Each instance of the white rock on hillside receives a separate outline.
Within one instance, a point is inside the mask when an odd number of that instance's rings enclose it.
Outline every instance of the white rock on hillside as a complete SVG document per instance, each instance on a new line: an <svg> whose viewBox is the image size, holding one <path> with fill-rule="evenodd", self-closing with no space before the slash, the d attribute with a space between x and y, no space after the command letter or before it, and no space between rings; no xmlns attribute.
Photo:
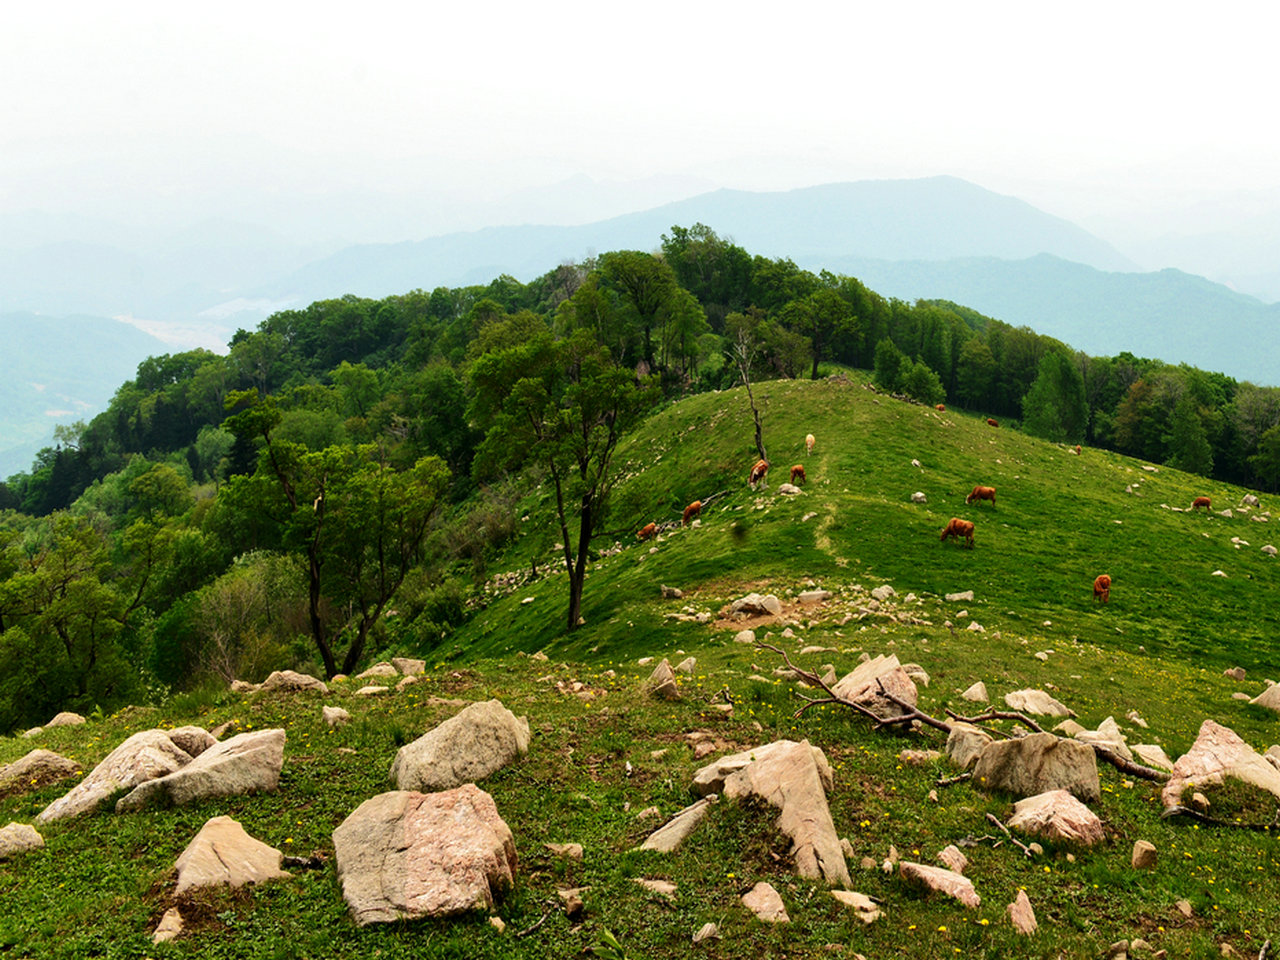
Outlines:
<svg viewBox="0 0 1280 960"><path fill-rule="evenodd" d="M1050 733L1035 733L1019 739L992 742L983 749L974 769L974 784L990 790L1001 790L1019 797L1029 797L1055 790L1065 789L1088 803L1100 798L1100 787L1094 750L1086 744L1060 738Z"/></svg>
<svg viewBox="0 0 1280 960"><path fill-rule="evenodd" d="M784 903L774 887L766 882L759 882L746 894L741 897L741 902L761 921L771 923L789 923L790 919L787 913Z"/></svg>
<svg viewBox="0 0 1280 960"><path fill-rule="evenodd" d="M984 703L989 702L989 697L985 685L981 680L973 684L961 694L962 698L969 701Z"/></svg>
<svg viewBox="0 0 1280 960"><path fill-rule="evenodd" d="M527 752L530 740L529 726L526 719L517 717L496 699L471 705L411 743L400 748L389 773L401 790L438 791L482 780Z"/></svg>
<svg viewBox="0 0 1280 960"><path fill-rule="evenodd" d="M283 857L281 852L250 836L238 822L227 816L220 816L209 819L175 862L178 878L174 892L176 896L195 888L225 885L235 887L290 876L280 868Z"/></svg>
<svg viewBox="0 0 1280 960"><path fill-rule="evenodd" d="M1076 714L1043 690L1024 689L1006 694L1004 698L1005 702L1011 709L1030 714L1063 717L1072 717Z"/></svg>
<svg viewBox="0 0 1280 960"><path fill-rule="evenodd" d="M1068 841L1090 846L1105 839L1101 820L1086 806L1065 790L1055 790L1024 799L1015 804L1015 812L1007 825L1012 829L1018 829L1033 835L1053 840Z"/></svg>
<svg viewBox="0 0 1280 960"><path fill-rule="evenodd" d="M43 839L35 828L27 824L12 822L0 830L0 862L30 850L42 848L44 844Z"/></svg>
<svg viewBox="0 0 1280 960"><path fill-rule="evenodd" d="M398 658L392 658L391 663L399 673L405 676L415 676L425 673L426 661L421 659L417 659L397 657Z"/></svg>
<svg viewBox="0 0 1280 960"><path fill-rule="evenodd" d="M65 795L47 806L37 818L42 824L92 811L103 801L122 788L132 788L143 782L173 773L191 761L191 756L173 743L163 730L146 730L130 736L99 763L89 775Z"/></svg>
<svg viewBox="0 0 1280 960"><path fill-rule="evenodd" d="M63 711L57 714L49 721L45 725L46 728L53 728L63 726L69 726L82 725L86 723L86 718L76 713Z"/></svg>
<svg viewBox="0 0 1280 960"><path fill-rule="evenodd" d="M29 752L20 759L0 768L0 792L23 792L27 789L36 788L73 776L81 771L81 765L52 751L40 749Z"/></svg>
<svg viewBox="0 0 1280 960"><path fill-rule="evenodd" d="M732 613L741 613L749 615L761 615L766 614L774 616L782 615L782 605L778 598L772 594L766 595L752 593L733 601L730 608Z"/></svg>
<svg viewBox="0 0 1280 960"><path fill-rule="evenodd" d="M1176 761L1170 778L1161 792L1163 804L1167 810L1178 805L1185 789L1219 783L1228 778L1236 779L1280 797L1280 772L1230 729L1207 719L1201 725L1196 741L1190 750Z"/></svg>
<svg viewBox="0 0 1280 960"><path fill-rule="evenodd" d="M390 791L363 802L333 833L338 875L345 901L359 925L425 917L443 917L493 907L498 896L514 885L517 857L512 835L489 794L469 783L457 788L427 795L411 791Z"/></svg>
<svg viewBox="0 0 1280 960"><path fill-rule="evenodd" d="M915 684L900 664L895 655L886 656L881 655L862 663L836 683L833 689L838 696L856 703L870 710L882 718L887 719L904 715L908 712L883 694L887 692L913 707L918 703L918 693Z"/></svg>
<svg viewBox="0 0 1280 960"><path fill-rule="evenodd" d="M778 828L794 841L791 850L799 875L809 878L823 877L829 884L849 884L849 874L829 810L825 790L832 787L831 770L823 752L807 743L783 740L720 759L696 772L693 785L694 792L703 795L716 792L729 799L755 793L780 810Z"/></svg>
<svg viewBox="0 0 1280 960"><path fill-rule="evenodd" d="M899 865L899 872L903 879L927 890L944 894L957 900L967 908L976 909L981 901L971 880L953 871L909 861L902 861Z"/></svg>
<svg viewBox="0 0 1280 960"><path fill-rule="evenodd" d="M141 783L116 804L116 813L135 812L153 805L185 805L199 800L274 791L278 787L286 735L284 729L269 729L240 734L207 749L182 768L168 775Z"/></svg>
<svg viewBox="0 0 1280 960"><path fill-rule="evenodd" d="M684 808L645 840L640 849L666 853L672 852L680 846L701 822L709 811L711 806L719 800L718 795L713 793Z"/></svg>
<svg viewBox="0 0 1280 960"><path fill-rule="evenodd" d="M263 692L319 692L325 694L329 692L327 686L317 678L290 670L272 672L257 689Z"/></svg>
<svg viewBox="0 0 1280 960"><path fill-rule="evenodd" d="M401 675L401 671L392 664L388 662L380 662L373 665L362 672L355 675L355 679L360 680L390 677L397 677Z"/></svg>

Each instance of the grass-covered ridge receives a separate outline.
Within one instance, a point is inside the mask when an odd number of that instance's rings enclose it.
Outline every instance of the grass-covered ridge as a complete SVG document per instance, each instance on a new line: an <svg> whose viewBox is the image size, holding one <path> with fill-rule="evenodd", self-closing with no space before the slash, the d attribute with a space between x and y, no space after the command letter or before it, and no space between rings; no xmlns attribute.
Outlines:
<svg viewBox="0 0 1280 960"><path fill-rule="evenodd" d="M354 697L355 682L338 683L329 699L354 713L350 726L330 732L319 718L322 698L191 695L28 739L0 740L0 764L41 745L92 765L129 734L145 727L228 721L289 732L279 793L120 817L108 812L42 829L47 848L0 865L0 952L29 957L560 957L581 955L611 930L628 957L826 957L829 943L866 956L1098 957L1112 941L1140 936L1172 956L1218 956L1221 943L1255 957L1265 937L1280 937L1280 846L1274 836L1160 820L1156 786L1101 768L1107 844L1090 852L1052 846L1030 863L1009 843L994 844L987 812L1007 820L1012 803L965 785L937 786L955 771L944 760L919 768L899 762L901 749L941 746L937 734L872 733L861 720L827 709L792 718L796 702L772 654L731 642L740 625L721 618L725 603L754 589L783 598L787 621L756 625L807 665L852 669L861 654L895 653L929 672L920 707L933 715L971 708L958 693L982 679L995 699L1014 688L1048 686L1091 728L1111 714L1134 742L1159 742L1173 758L1186 750L1206 716L1233 728L1259 750L1280 739L1277 715L1231 698L1236 690L1256 695L1277 671L1272 639L1278 562L1260 553L1274 522L1172 512L1202 493L1233 509L1244 492L1086 448L1081 456L969 416L900 403L841 380L769 383L765 435L773 465L768 490L748 491L749 414L740 391L691 397L651 419L619 453L628 466L609 523L623 549L606 551L587 579L583 628L563 636L564 575L549 574L488 605L432 660L425 681L382 698ZM233 894L204 895L191 902L192 934L170 947L151 947L148 934L172 900L172 862L206 818L229 813L257 837L283 850L332 856L331 830L364 799L390 787L386 776L397 747L457 710L431 698L498 699L531 722L530 755L483 783L513 831L521 862L516 890L497 910L508 926L501 934L482 917L358 930L347 915L332 866ZM854 845L854 888L884 901L884 917L866 929L819 884L795 879L773 810L724 802L679 853L666 856L631 852L649 830L635 816L650 805L669 815L688 803L696 743L712 742L715 756L782 737L807 738L828 753L836 781L829 798L836 829ZM904 858L932 862L940 848L964 840L981 908L925 899L882 871L858 869L860 858L883 861L892 843ZM521 508L526 520L506 562L513 571L554 564L545 491L533 490ZM642 656L697 657L680 703L657 703L644 696ZM779 888L794 922L774 929L754 921L737 897L762 878ZM723 490L696 526L638 545L633 531L648 521L677 520L686 502ZM66 788L53 786L0 799L0 822L27 821ZM1025 887L1042 927L1033 939L1015 937L1003 910ZM978 524L974 550L937 540L951 515ZM575 923L562 914L556 888L587 885L585 918ZM1140 837L1157 845L1160 863L1149 873L1129 868L1131 845ZM792 462L805 464L809 484L793 499L775 493ZM680 888L670 904L633 883L636 877L670 878ZM541 844L574 841L587 850L581 865L556 859ZM823 607L799 607L795 596L813 582L836 595ZM1111 604L1095 605L1090 584L1101 571L1114 577ZM707 921L720 923L724 939L694 949L690 936ZM998 487L997 507L962 502L976 483ZM869 590L887 581L899 596L867 614ZM971 588L975 601L949 604L942 595ZM1234 663L1249 670L1241 684L1221 676ZM660 584L682 588L684 599L662 599ZM727 693L736 706L728 717L714 706ZM804 457L805 433L818 437L813 457ZM1173 906L1185 898L1194 910L1188 919ZM522 655L545 648L549 664Z"/></svg>

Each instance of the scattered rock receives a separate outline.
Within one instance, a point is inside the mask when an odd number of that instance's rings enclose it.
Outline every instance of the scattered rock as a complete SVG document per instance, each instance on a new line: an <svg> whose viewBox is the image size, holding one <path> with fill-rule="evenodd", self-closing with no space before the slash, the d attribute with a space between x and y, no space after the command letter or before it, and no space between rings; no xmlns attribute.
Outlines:
<svg viewBox="0 0 1280 960"><path fill-rule="evenodd" d="M766 882L759 882L746 894L742 896L741 901L756 917L762 921L772 923L789 923L790 920L783 902L774 887Z"/></svg>
<svg viewBox="0 0 1280 960"><path fill-rule="evenodd" d="M286 734L282 728L244 733L210 747L180 769L168 775L142 782L116 804L116 813L135 812L153 805L183 805L204 799L274 791L277 787L282 766Z"/></svg>
<svg viewBox="0 0 1280 960"><path fill-rule="evenodd" d="M391 688L381 685L367 685L357 690L355 695L362 696L379 696L388 693Z"/></svg>
<svg viewBox="0 0 1280 960"><path fill-rule="evenodd" d="M482 780L526 753L531 739L527 719L516 717L497 699L472 704L411 743L400 748L390 770L390 776L401 790L439 791Z"/></svg>
<svg viewBox="0 0 1280 960"><path fill-rule="evenodd" d="M0 830L0 862L30 850L42 848L44 844L43 839L36 829L30 825L16 822L12 822Z"/></svg>
<svg viewBox="0 0 1280 960"><path fill-rule="evenodd" d="M812 605L825 602L831 600L833 595L830 590L820 589L802 591L797 598L800 603L806 605Z"/></svg>
<svg viewBox="0 0 1280 960"><path fill-rule="evenodd" d="M673 901L677 890L677 885L667 880L640 878L633 878L635 883L643 887L647 890Z"/></svg>
<svg viewBox="0 0 1280 960"><path fill-rule="evenodd" d="M777 491L780 494L789 496L793 496L802 493L802 489L789 483L783 483L778 486Z"/></svg>
<svg viewBox="0 0 1280 960"><path fill-rule="evenodd" d="M272 672L258 688L262 692L319 692L326 695L329 691L327 686L317 678L290 670Z"/></svg>
<svg viewBox="0 0 1280 960"><path fill-rule="evenodd" d="M673 669L665 657L658 665L645 683L649 689L649 695L656 698L671 701L680 700L680 695Z"/></svg>
<svg viewBox="0 0 1280 960"><path fill-rule="evenodd" d="M1009 904L1006 909L1013 927L1019 934L1028 935L1035 933L1037 929L1037 924L1033 908L1025 891L1020 889L1013 903Z"/></svg>
<svg viewBox="0 0 1280 960"><path fill-rule="evenodd" d="M1053 730L1062 734L1067 737L1076 737L1077 735L1086 731L1083 725L1072 719L1067 719L1054 726Z"/></svg>
<svg viewBox="0 0 1280 960"><path fill-rule="evenodd" d="M941 758L942 754L939 750L904 750L899 753L899 762L909 766L925 766L931 764Z"/></svg>
<svg viewBox="0 0 1280 960"><path fill-rule="evenodd" d="M404 676L416 676L424 673L426 666L426 660L419 659L396 657L391 660L392 664L399 673Z"/></svg>
<svg viewBox="0 0 1280 960"><path fill-rule="evenodd" d="M1235 681L1240 682L1245 680L1247 674L1245 669L1236 665L1235 667L1228 668L1223 671L1223 676L1227 677Z"/></svg>
<svg viewBox="0 0 1280 960"><path fill-rule="evenodd" d="M1016 803L1013 817L1008 822L1008 827L1021 830L1029 834L1055 840L1075 842L1087 846L1100 842L1104 839L1103 825L1098 817L1087 807L1065 790L1058 789L1027 798Z"/></svg>
<svg viewBox="0 0 1280 960"><path fill-rule="evenodd" d="M697 661L695 657L690 656L683 660L675 666L674 670L688 674L693 674Z"/></svg>
<svg viewBox="0 0 1280 960"><path fill-rule="evenodd" d="M881 584L871 590L871 597L880 602L884 603L896 596L896 591L890 584Z"/></svg>
<svg viewBox="0 0 1280 960"><path fill-rule="evenodd" d="M693 785L694 792L703 795L716 792L729 799L754 793L781 810L777 827L794 841L791 850L799 875L809 878L823 877L829 884L849 884L849 874L829 810L824 790L832 787L831 770L823 752L807 743L782 740L720 759L696 772Z"/></svg>
<svg viewBox="0 0 1280 960"><path fill-rule="evenodd" d="M937 858L945 868L959 874L963 874L968 864L967 858L963 854L955 845L949 845L938 853Z"/></svg>
<svg viewBox="0 0 1280 960"><path fill-rule="evenodd" d="M152 940L154 944L174 941L183 931L183 922L181 914L178 908L174 907L166 911L153 933Z"/></svg>
<svg viewBox="0 0 1280 960"><path fill-rule="evenodd" d="M1258 696L1250 701L1253 704L1265 707L1274 711L1280 712L1280 685L1271 685Z"/></svg>
<svg viewBox="0 0 1280 960"><path fill-rule="evenodd" d="M969 701L985 703L989 701L988 693L984 683L981 680L973 684L961 694L962 698Z"/></svg>
<svg viewBox="0 0 1280 960"><path fill-rule="evenodd" d="M911 494L911 502L918 504L923 504L927 503L927 496L922 492L918 491Z"/></svg>
<svg viewBox="0 0 1280 960"><path fill-rule="evenodd" d="M1134 869L1151 869L1155 867L1157 860L1157 850L1153 844L1145 840L1137 840L1133 846L1131 864Z"/></svg>
<svg viewBox="0 0 1280 960"><path fill-rule="evenodd" d="M386 662L380 662L373 665L359 674L355 675L355 679L360 680L387 677L396 677L402 674L393 664Z"/></svg>
<svg viewBox="0 0 1280 960"><path fill-rule="evenodd" d="M1129 749L1124 736L1113 718L1109 716L1100 725L1096 731L1084 730L1075 734L1075 739L1088 744L1100 746L1120 756L1126 760L1133 761L1133 756Z"/></svg>
<svg viewBox="0 0 1280 960"><path fill-rule="evenodd" d="M749 629L744 629L736 634L733 639L735 643L752 644L756 643L756 636L754 631Z"/></svg>
<svg viewBox="0 0 1280 960"><path fill-rule="evenodd" d="M1075 713L1044 691L1032 689L1024 689L1006 694L1004 700L1007 706L1014 710L1030 714L1060 717L1074 717Z"/></svg>
<svg viewBox="0 0 1280 960"><path fill-rule="evenodd" d="M281 852L251 837L238 822L227 816L219 816L208 820L174 863L179 877L173 894L178 895L195 888L224 885L235 887L290 876L280 868L283 857Z"/></svg>
<svg viewBox="0 0 1280 960"><path fill-rule="evenodd" d="M877 904L865 895L857 892L842 890L835 890L830 893L836 900L854 910L856 918L866 925L870 924L880 917L881 913Z"/></svg>
<svg viewBox="0 0 1280 960"><path fill-rule="evenodd" d="M660 593L663 599L682 599L684 595L682 590L678 588L668 586L664 584L660 586Z"/></svg>
<svg viewBox="0 0 1280 960"><path fill-rule="evenodd" d="M41 735L44 731L44 727L34 727L28 729L21 734L21 737L27 739L33 738Z"/></svg>
<svg viewBox="0 0 1280 960"><path fill-rule="evenodd" d="M1182 916L1188 919L1192 917L1194 912L1193 908L1189 901L1184 899L1176 902L1175 907Z"/></svg>
<svg viewBox="0 0 1280 960"><path fill-rule="evenodd" d="M1130 749L1138 761L1150 767L1167 771L1172 771L1174 765L1160 746L1151 744L1136 744Z"/></svg>
<svg viewBox="0 0 1280 960"><path fill-rule="evenodd" d="M750 615L766 615L779 616L782 612L782 604L776 596L752 593L732 602L730 607L731 613L740 613Z"/></svg>
<svg viewBox="0 0 1280 960"><path fill-rule="evenodd" d="M993 742L984 747L974 769L974 783L988 790L1003 790L1017 797L1030 797L1057 790L1066 790L1088 803L1100 798L1100 787L1094 750L1086 744L1060 738L1050 733L1035 733L1019 739Z"/></svg>
<svg viewBox="0 0 1280 960"><path fill-rule="evenodd" d="M500 934L506 931L506 923L498 916L494 915L489 917L489 923Z"/></svg>
<svg viewBox="0 0 1280 960"><path fill-rule="evenodd" d="M899 872L904 880L922 887L929 891L936 892L952 897L968 908L975 909L980 905L980 898L969 879L954 871L903 860L899 865Z"/></svg>
<svg viewBox="0 0 1280 960"><path fill-rule="evenodd" d="M45 724L45 728L52 728L64 726L71 726L82 725L86 723L86 718L76 713L63 711L57 714L49 721Z"/></svg>
<svg viewBox="0 0 1280 960"><path fill-rule="evenodd" d="M494 907L496 897L513 886L516 872L516 852L511 831L499 815L491 797L470 782L456 788L426 795L411 791L392 791L363 802L333 833L337 871L347 905L359 925L425 917L441 917Z"/></svg>
<svg viewBox="0 0 1280 960"><path fill-rule="evenodd" d="M721 939L721 934L718 925L709 921L701 927L698 931L693 934L692 941L695 944L712 939Z"/></svg>
<svg viewBox="0 0 1280 960"><path fill-rule="evenodd" d="M1273 544L1268 544L1261 547L1261 552L1269 556L1275 557L1277 554L1277 549Z"/></svg>
<svg viewBox="0 0 1280 960"><path fill-rule="evenodd" d="M975 598L973 589L959 592L945 594L945 600L948 602L972 602Z"/></svg>
<svg viewBox="0 0 1280 960"><path fill-rule="evenodd" d="M705 817L711 806L718 801L718 795L713 793L684 808L646 839L640 849L666 853L676 850Z"/></svg>

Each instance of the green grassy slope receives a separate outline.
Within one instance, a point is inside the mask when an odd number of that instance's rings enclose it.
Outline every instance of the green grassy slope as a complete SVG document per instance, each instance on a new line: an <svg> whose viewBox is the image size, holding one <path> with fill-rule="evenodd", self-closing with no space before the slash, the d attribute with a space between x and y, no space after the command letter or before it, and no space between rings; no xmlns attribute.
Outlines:
<svg viewBox="0 0 1280 960"><path fill-rule="evenodd" d="M727 602L753 589L776 593L787 607L781 621L749 623L806 665L852 669L861 654L895 653L929 672L919 705L932 715L975 709L958 694L983 679L995 700L1021 686L1050 687L1090 727L1114 715L1133 742L1159 743L1176 758L1207 716L1230 726L1260 750L1280 739L1278 716L1230 696L1258 693L1277 670L1268 635L1277 600L1275 562L1258 552L1271 524L1162 510L1207 492L1221 508L1242 494L1089 450L1078 456L971 417L900 404L849 383L769 383L765 435L775 466L768 490L745 490L750 417L738 392L692 398L658 415L621 453L630 466L611 520L623 549L602 557L587 582L584 628L563 636L564 579L554 573L492 603L434 659L423 682L376 699L354 696L355 682L337 683L329 698L198 695L43 734L35 743L92 764L136 729L186 723L285 726L289 737L280 792L127 816L103 813L45 829L46 849L0 864L0 952L13 957L581 957L611 930L629 958L732 958L844 956L1097 957L1115 940L1142 937L1172 956L1217 957L1223 943L1254 957L1267 937L1280 939L1280 845L1274 835L1161 820L1154 785L1101 768L1107 842L1089 852L1051 844L1030 862L998 834L985 815L1008 819L1013 804L963 784L939 785L956 771L944 760L905 764L899 751L942 746L938 734L874 733L861 720L824 707L794 718L798 690L772 675L778 656L731 640L743 625L720 615ZM482 783L512 829L521 862L516 890L495 911L508 925L501 934L483 916L358 930L345 912L332 863L262 887L174 901L172 862L208 816L232 814L255 836L283 850L332 857L331 830L363 800L384 789L396 748L457 710L432 698L499 699L531 721L530 755ZM636 814L653 805L666 817L687 804L692 773L711 757L784 737L810 739L833 765L832 820L853 847L853 887L884 902L883 918L865 928L814 883L796 879L773 810L724 802L676 855L634 852L649 829ZM904 858L931 862L945 845L968 840L969 874L984 902L974 911L923 896L859 859L884 860L892 843ZM677 704L647 699L640 657L698 658ZM534 489L509 569L548 565L555 536L538 530L547 501ZM794 922L782 928L760 925L738 905L738 895L761 879L778 887ZM677 520L685 502L725 489L697 526L636 545L632 532L648 520ZM52 785L0 798L0 822L27 821L66 788ZM168 947L151 947L148 932L175 901L193 919L191 935ZM1016 937L1004 913L1020 887L1028 892L1042 927L1033 939ZM978 541L973 551L937 539L950 515L974 518ZM791 462L804 462L810 482L798 498L775 494ZM1139 874L1128 865L1134 840L1157 845L1158 867ZM354 722L332 733L320 721L321 700L347 706ZM586 885L584 917L567 919L555 891ZM963 497L976 482L998 487L998 505L964 506ZM1093 604L1090 583L1103 569L1116 578L1109 606ZM636 877L671 879L679 888L670 902L635 885ZM796 594L814 582L836 595L824 606L800 607ZM543 842L583 843L581 864L555 859ZM720 924L724 939L694 949L689 939L706 921ZM0 764L24 755L33 741L0 739ZM868 591L889 582L899 595L873 610ZM1239 662L1250 674L1239 684L1222 677L1222 667ZM970 589L975 601L949 604L941 594ZM661 599L662 583L684 589L684 599ZM802 437L812 431L818 447L806 460ZM550 663L523 655L545 647Z"/></svg>

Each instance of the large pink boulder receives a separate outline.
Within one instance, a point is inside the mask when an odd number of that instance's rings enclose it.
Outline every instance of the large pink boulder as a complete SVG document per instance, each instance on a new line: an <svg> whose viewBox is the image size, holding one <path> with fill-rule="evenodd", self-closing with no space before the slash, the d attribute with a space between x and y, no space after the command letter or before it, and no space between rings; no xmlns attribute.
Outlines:
<svg viewBox="0 0 1280 960"><path fill-rule="evenodd" d="M1197 739L1189 751L1175 762L1172 773L1161 794L1165 808L1169 809L1179 805L1182 794L1188 788L1197 788L1203 785L1220 783L1229 778L1236 779L1280 797L1280 771L1230 729L1207 719L1201 725Z"/></svg>

